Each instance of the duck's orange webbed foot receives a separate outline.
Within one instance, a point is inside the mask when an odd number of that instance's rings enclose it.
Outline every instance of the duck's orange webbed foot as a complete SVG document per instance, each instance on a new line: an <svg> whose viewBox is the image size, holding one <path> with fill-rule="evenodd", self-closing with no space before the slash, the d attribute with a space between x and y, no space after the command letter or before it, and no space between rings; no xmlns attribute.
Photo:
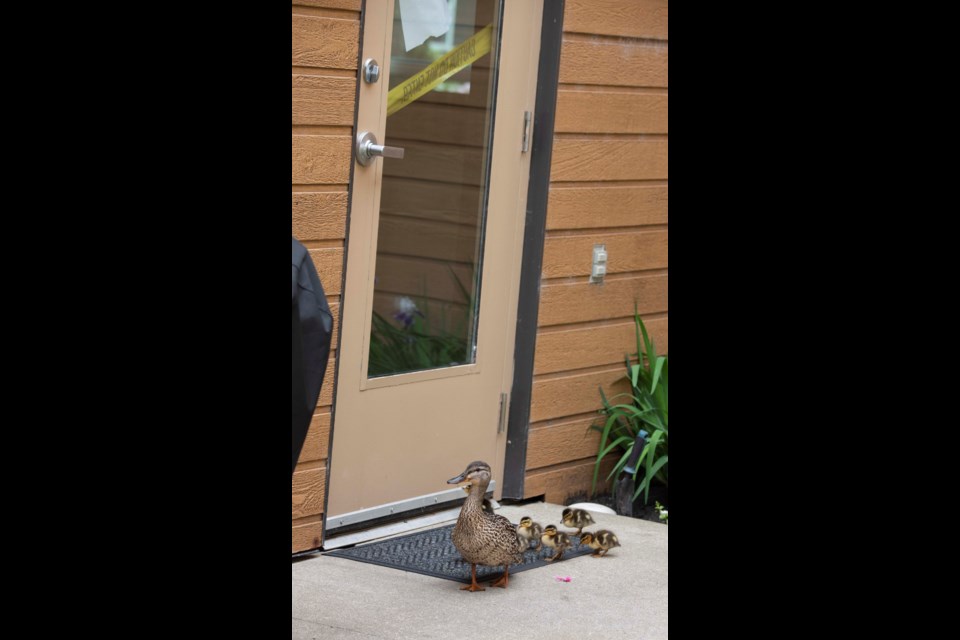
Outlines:
<svg viewBox="0 0 960 640"><path fill-rule="evenodd" d="M486 589L479 586L476 580L476 564L471 564L471 584L460 587L460 590L467 590L471 592L479 591L483 591Z"/></svg>
<svg viewBox="0 0 960 640"><path fill-rule="evenodd" d="M492 587L498 587L505 588L508 586L509 578L509 565L505 565L505 570L503 576L489 585Z"/></svg>

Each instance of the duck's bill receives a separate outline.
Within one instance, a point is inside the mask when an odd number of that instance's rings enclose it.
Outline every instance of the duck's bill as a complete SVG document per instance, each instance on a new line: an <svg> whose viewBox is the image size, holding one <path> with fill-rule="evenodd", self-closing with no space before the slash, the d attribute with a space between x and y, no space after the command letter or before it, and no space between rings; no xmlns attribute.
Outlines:
<svg viewBox="0 0 960 640"><path fill-rule="evenodd" d="M459 483L464 481L466 476L465 472L455 477L448 480L446 484L459 484Z"/></svg>

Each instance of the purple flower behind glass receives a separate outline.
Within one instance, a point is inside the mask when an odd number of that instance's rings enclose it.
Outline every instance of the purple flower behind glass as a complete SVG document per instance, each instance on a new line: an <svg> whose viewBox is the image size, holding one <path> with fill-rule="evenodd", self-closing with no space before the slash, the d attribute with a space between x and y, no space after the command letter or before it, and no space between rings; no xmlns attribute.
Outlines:
<svg viewBox="0 0 960 640"><path fill-rule="evenodd" d="M404 329L408 329L413 324L415 316L426 317L417 309L416 304L409 298L405 296L395 298L395 308L398 310L393 314L393 318L403 323Z"/></svg>

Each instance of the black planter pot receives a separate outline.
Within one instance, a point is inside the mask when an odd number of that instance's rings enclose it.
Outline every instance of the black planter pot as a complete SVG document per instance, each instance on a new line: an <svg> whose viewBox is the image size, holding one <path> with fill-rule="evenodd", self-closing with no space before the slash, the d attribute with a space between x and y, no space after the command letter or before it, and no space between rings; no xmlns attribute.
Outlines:
<svg viewBox="0 0 960 640"><path fill-rule="evenodd" d="M654 480L649 491L649 498L645 503L643 491L634 502L635 509L641 508L645 506L653 508L657 501L665 508L668 508L668 486Z"/></svg>
<svg viewBox="0 0 960 640"><path fill-rule="evenodd" d="M634 501L632 517L651 521L660 522L659 515L655 507L657 501L664 509L668 509L668 487L656 480L649 491L649 503L644 503L643 493ZM571 494L562 504L569 505L581 502L594 502L616 510L616 505L612 493L604 492L592 496L586 493Z"/></svg>

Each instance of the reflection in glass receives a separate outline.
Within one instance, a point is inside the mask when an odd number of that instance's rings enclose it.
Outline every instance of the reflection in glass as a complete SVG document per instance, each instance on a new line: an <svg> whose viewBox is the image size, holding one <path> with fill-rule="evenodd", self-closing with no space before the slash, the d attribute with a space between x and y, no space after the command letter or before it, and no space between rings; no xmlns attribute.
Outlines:
<svg viewBox="0 0 960 640"><path fill-rule="evenodd" d="M389 87L409 96L401 104L389 101L384 144L406 148L404 159L384 158L368 373L372 377L467 364L475 362L483 235L491 144L500 7L498 0L450 0L448 25L436 24L437 15L421 17L438 34L406 51L402 8L412 3L396 1ZM427 92L422 90L426 82L442 81ZM407 33L418 30L407 23Z"/></svg>

